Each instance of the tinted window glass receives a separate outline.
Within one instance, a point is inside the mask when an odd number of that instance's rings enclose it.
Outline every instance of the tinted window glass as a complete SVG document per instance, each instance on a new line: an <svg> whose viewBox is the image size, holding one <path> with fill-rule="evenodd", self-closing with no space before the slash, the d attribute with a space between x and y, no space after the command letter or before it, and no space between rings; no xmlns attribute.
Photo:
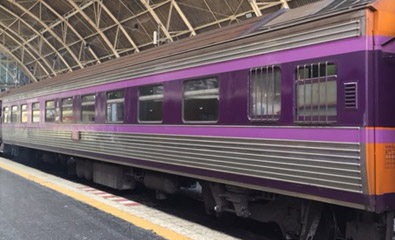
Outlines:
<svg viewBox="0 0 395 240"><path fill-rule="evenodd" d="M163 91L163 87L162 85L158 85L156 86L150 86L140 87L139 90L139 120L142 121L162 121L162 113Z"/></svg>
<svg viewBox="0 0 395 240"><path fill-rule="evenodd" d="M32 106L32 122L39 122L40 120L40 106L38 102L37 103L33 103Z"/></svg>
<svg viewBox="0 0 395 240"><path fill-rule="evenodd" d="M45 111L46 109L45 114L45 121L48 122L54 122L55 120L55 102L53 101L46 101L45 106L46 106Z"/></svg>
<svg viewBox="0 0 395 240"><path fill-rule="evenodd" d="M26 123L27 121L28 114L27 113L27 106L28 105L25 104L21 105L21 121L22 123Z"/></svg>
<svg viewBox="0 0 395 240"><path fill-rule="evenodd" d="M61 116L62 122L67 123L73 122L72 121L72 112L73 114L72 107L72 98L70 97L68 98L66 98L62 99L61 114Z"/></svg>
<svg viewBox="0 0 395 240"><path fill-rule="evenodd" d="M207 78L205 79L201 79L184 82L184 97L183 116L185 121L218 121L218 105L219 97L218 80L215 78Z"/></svg>
<svg viewBox="0 0 395 240"><path fill-rule="evenodd" d="M117 91L109 92L107 94L107 100L117 99L121 99L125 96L124 95L123 91L119 90L121 91Z"/></svg>
<svg viewBox="0 0 395 240"><path fill-rule="evenodd" d="M94 122L95 120L95 95L93 94L89 95L82 96L81 111L81 121L84 122Z"/></svg>
<svg viewBox="0 0 395 240"><path fill-rule="evenodd" d="M107 105L106 118L107 122L121 122L123 121L124 113L124 96L123 91L114 91L110 92L107 92L106 96L107 98L107 102L106 107Z"/></svg>
<svg viewBox="0 0 395 240"><path fill-rule="evenodd" d="M11 121L12 123L16 123L18 120L18 106L14 105L16 106L12 106L11 111Z"/></svg>
<svg viewBox="0 0 395 240"><path fill-rule="evenodd" d="M11 121L11 116L9 107L4 107L3 110L3 123L10 123Z"/></svg>

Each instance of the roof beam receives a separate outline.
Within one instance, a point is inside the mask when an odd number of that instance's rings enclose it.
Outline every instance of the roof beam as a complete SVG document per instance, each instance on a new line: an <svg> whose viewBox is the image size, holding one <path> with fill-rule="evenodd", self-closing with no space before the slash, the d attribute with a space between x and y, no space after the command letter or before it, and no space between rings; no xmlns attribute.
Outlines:
<svg viewBox="0 0 395 240"><path fill-rule="evenodd" d="M55 48L46 38L42 37L42 34L39 32L22 18L20 17L22 16L18 16L13 12L6 8L1 4L0 3L0 8L5 11L12 16L17 20L13 22L19 21L23 23L25 25L32 31L36 34L37 37L41 36L43 40L54 52L62 61L68 69L71 69L69 65L65 60L63 57ZM26 42L28 42L27 40Z"/></svg>
<svg viewBox="0 0 395 240"><path fill-rule="evenodd" d="M95 29L104 41L113 54L116 58L119 58L120 56L112 44L99 27L99 26L94 23L80 7L72 0L67 0L68 3L80 13L85 20Z"/></svg>
<svg viewBox="0 0 395 240"><path fill-rule="evenodd" d="M288 1L291 1L289 0L282 0L272 1L268 1L256 2L256 0L252 0L255 1L258 6L265 6L262 8L263 7L259 7L259 9L263 9L272 7L278 5L282 4L282 8L286 8L289 9Z"/></svg>
<svg viewBox="0 0 395 240"><path fill-rule="evenodd" d="M48 32L68 51L72 58L76 61L80 68L84 68L84 67L76 56L73 52L57 34L44 22L42 21L40 17L38 17L30 11L24 7L20 4L15 1L11 1L13 4L26 13L31 17L42 25L46 30ZM62 57L63 61L64 59L62 55L58 52L58 55ZM38 0L38 3L40 4L43 2L40 0ZM69 70L72 71L73 71L70 67L69 65ZM41 9L40 7L40 13L38 14L41 14Z"/></svg>
<svg viewBox="0 0 395 240"><path fill-rule="evenodd" d="M15 82L17 81L15 73L11 72L9 68L10 67L5 66L5 64L0 63L0 68L4 70L6 73L7 74L10 76L11 76L11 77L14 81Z"/></svg>
<svg viewBox="0 0 395 240"><path fill-rule="evenodd" d="M0 64L3 63L13 63L16 61L2 59L0 60Z"/></svg>
<svg viewBox="0 0 395 240"><path fill-rule="evenodd" d="M237 11L240 7L243 2L241 0L237 7L235 12L234 10L233 10L228 1L229 0L225 0L225 3L228 8L232 14L232 16L235 16ZM229 23L229 25L231 24L233 20L237 22L239 22L239 20L238 19L234 17Z"/></svg>
<svg viewBox="0 0 395 240"><path fill-rule="evenodd" d="M290 8L287 2L287 0L280 0L282 4L282 8L290 9L288 8Z"/></svg>
<svg viewBox="0 0 395 240"><path fill-rule="evenodd" d="M66 21L77 14L78 14L78 12L77 10L73 8L73 11L71 11L67 13L63 16L64 20ZM94 2L92 1L88 1L84 3L84 4L80 6L81 10L83 10L91 6ZM51 23L50 28L53 28L58 25L62 23L62 20L58 20L58 21ZM27 40L25 41L28 42L28 43L34 40L40 36L40 35L36 34ZM97 56L93 51L94 50L90 50L91 54L95 57L96 55L96 61L97 61L100 63L99 57L98 59ZM44 30L40 32L42 36L42 34L46 32L45 28ZM78 42L73 42L75 43L69 44L69 46L71 46ZM10 24L10 26L16 22L14 20L14 22ZM80 41L84 41L84 39L83 39ZM19 49L17 48L13 50L16 51L14 50ZM45 1L41 2L44 3ZM28 26L29 28L31 27L29 26Z"/></svg>
<svg viewBox="0 0 395 240"><path fill-rule="evenodd" d="M248 1L252 8L256 16L258 17L262 16L261 10L264 9L268 8L281 4L283 9L284 8L289 9L288 1L290 1L291 0L287 0L269 1L269 2L267 1L257 2L257 0L248 0ZM262 6L264 7L261 7Z"/></svg>
<svg viewBox="0 0 395 240"><path fill-rule="evenodd" d="M118 27L127 39L131 45L132 45L136 52L138 52L140 51L136 44L135 43L131 38L123 26L119 21L112 13L103 3L102 0L96 0L96 1L102 8L110 17L118 26Z"/></svg>
<svg viewBox="0 0 395 240"><path fill-rule="evenodd" d="M11 51L4 46L5 45L0 44L0 51L4 52L5 54L9 56L13 59L15 60L15 61L18 65L29 78L33 81L37 82L37 79L31 71L30 72L26 65L23 64L20 59L15 56Z"/></svg>
<svg viewBox="0 0 395 240"><path fill-rule="evenodd" d="M220 19L216 21L201 25L194 28L196 30L194 31L199 30L215 25L232 20L232 19L241 17L245 15L246 13L250 12L250 10L245 12L241 12L237 14ZM270 2L270 4L267 4L259 3L259 9L261 10L265 9L281 4L281 3L282 2L279 1L275 2ZM146 11L143 11L143 12L127 18L121 21L121 23L134 19L146 13ZM144 43L139 45L140 49L142 47L146 47L152 44L153 43L147 42L149 43ZM187 33L187 31L182 31L172 36L178 36ZM152 6L153 9L157 7L158 7L159 4L154 5L156 6ZM204 9L198 8L201 10L207 11L208 10Z"/></svg>
<svg viewBox="0 0 395 240"><path fill-rule="evenodd" d="M58 21L53 24L50 25L50 28L52 28L60 23L57 22L62 22L68 27L66 28L70 28L75 35L83 42L85 42L84 39L75 29L68 21L68 19L66 19L50 6L46 1L40 0L44 6L48 9L54 14L55 14L58 19ZM98 63L100 63L100 59L98 58L96 53L94 52L92 48L88 48L88 50ZM65 42L65 39L62 40ZM79 61L81 61L80 59L79 57ZM70 15L69 16L70 18Z"/></svg>
<svg viewBox="0 0 395 240"><path fill-rule="evenodd" d="M144 0L140 0L140 1L148 11L150 14L154 19L157 24L159 24L162 31L165 35L167 39L169 39L172 43L173 41L173 39L170 34L168 30L168 29L165 28L165 26L161 21L149 3L149 1Z"/></svg>
<svg viewBox="0 0 395 240"><path fill-rule="evenodd" d="M207 8L215 20L216 23L218 23L218 20L215 14L214 13L214 12L210 7L208 3L207 4L206 0L203 0L203 1L205 4ZM223 28L222 27L219 23L218 26L219 28Z"/></svg>
<svg viewBox="0 0 395 240"><path fill-rule="evenodd" d="M216 21L205 24L195 27L195 30L198 30L206 28L211 26L214 25L229 21L235 18L238 18L245 15L246 13L251 12L249 11L247 12L242 12L235 15L230 16L220 19ZM273 6L273 2L272 1L271 5L266 4L266 5L259 6L260 11L261 10L269 8L274 6L277 5L281 4L281 2L276 2ZM260 3L259 5L261 5ZM181 34L183 34L182 32Z"/></svg>
<svg viewBox="0 0 395 240"><path fill-rule="evenodd" d="M52 73L55 77L57 75L56 73L45 59L43 59L41 54L29 43L28 43L17 33L13 30L7 26L6 26L1 22L0 21L0 26L1 26L5 29L0 33L6 34L12 40L17 43L21 46L27 45L33 51L40 57L46 65L52 72ZM49 73L46 69L36 57L31 53L29 49L25 48L26 52L35 60L47 75L49 75ZM21 40L18 41L18 40L13 37L13 35L18 36ZM9 34L8 31L12 32L13 34L14 35ZM23 59L21 59L21 62L23 62ZM12 52L14 51L9 50Z"/></svg>
<svg viewBox="0 0 395 240"><path fill-rule="evenodd" d="M58 72L70 70L82 65L98 62L102 59L116 57L126 52L137 52L152 44L152 37L151 30L147 31L146 27L152 30L152 24L157 24L163 38L167 38L171 41L179 36L196 35L197 31L216 24L220 27L223 22L230 23L234 20L240 20L240 17L253 9L256 16L260 16L263 9L274 7L289 7L287 3L292 0L247 0L251 6L246 12L240 13L239 6L247 4L244 0L237 1L239 5L236 10L225 1L231 11L229 14L214 13L210 7L212 3L208 0L199 0L206 3L207 9L201 9L212 14L216 21L196 27L179 6L185 5L182 0L162 0L156 4L149 0L140 0L140 7L135 14L129 9L130 13L122 19L118 18L115 12L105 0L65 0L71 8L63 14L54 9L51 0L6 0L13 4L18 4L25 8L24 12L15 16L16 20L11 24L6 24L12 31L4 31L5 36L13 36L14 39L10 39L11 44L3 44L10 47L10 51L19 57L22 63L26 64L28 70L34 66L37 73L43 75L35 77L39 79L44 75L45 69L48 76L54 75ZM107 50L101 58L93 51L97 48L84 48L85 39L93 36L100 38L103 43L100 47ZM133 33L128 31L129 26L124 23L132 19L140 25L138 31L146 35L146 39L138 45ZM78 32L77 27L70 24L70 19L78 18L86 26L94 31L87 36ZM171 12L176 15L175 10L183 24L182 31L171 32ZM62 59L61 54L75 54L76 65L68 66ZM33 32L34 36L21 35L15 24L20 24L23 28L25 24ZM170 5L170 11L166 21L160 14L158 8ZM55 54L57 61L62 60L62 69L55 70L51 63L51 57ZM33 16L38 17L39 29L27 22L26 16ZM37 41L43 42L42 48L46 50L44 54L39 54L39 47L33 47ZM110 25L103 26L104 15L103 10L111 20ZM46 12L56 17L49 21L45 21ZM93 18L87 15L87 8L95 10ZM116 32L114 42L112 37L106 37L111 30ZM120 39L125 37L125 46L118 45ZM143 24L139 21L149 20L149 24ZM70 35L77 37L69 41ZM68 57L64 57L67 62L71 64ZM53 41L59 41L63 46L55 42L52 46ZM44 35L50 37L45 40ZM23 2L29 3L28 7ZM9 11L14 11L12 6ZM200 7L191 6L195 9ZM61 41L55 39L57 36ZM122 0L118 0L123 4Z"/></svg>
<svg viewBox="0 0 395 240"><path fill-rule="evenodd" d="M178 13L185 24L191 32L191 35L194 36L196 35L196 33L194 29L189 21L186 17L182 10L181 9L178 4L175 0L171 0L171 3L174 7Z"/></svg>
<svg viewBox="0 0 395 240"><path fill-rule="evenodd" d="M18 20L22 22L29 28L38 36L42 36L42 34L33 27L22 18L3 6L3 5L0 4L0 8L1 8ZM48 45L57 55L62 61L68 69L72 71L71 67L69 65L65 60L63 57L56 49L46 38L42 37L42 38ZM25 13L29 13L28 9L27 11L26 9ZM8 0L9 1L14 4L15 2Z"/></svg>
<svg viewBox="0 0 395 240"><path fill-rule="evenodd" d="M261 10L260 10L258 5L257 4L256 0L248 0L248 1L256 16L258 17L262 16Z"/></svg>

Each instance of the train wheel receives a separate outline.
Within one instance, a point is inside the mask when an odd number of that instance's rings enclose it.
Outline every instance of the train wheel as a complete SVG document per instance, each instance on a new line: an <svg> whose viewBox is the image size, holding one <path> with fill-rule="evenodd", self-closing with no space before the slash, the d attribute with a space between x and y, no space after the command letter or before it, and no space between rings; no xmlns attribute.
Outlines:
<svg viewBox="0 0 395 240"><path fill-rule="evenodd" d="M335 213L332 208L328 206L323 209L321 216L320 222L317 229L316 233L314 237L314 240L336 240L338 237L339 233L339 229L338 227Z"/></svg>
<svg viewBox="0 0 395 240"><path fill-rule="evenodd" d="M327 206L322 203L316 202L309 202L304 215L304 221L302 232L299 239L302 240L336 240L339 232L337 224L335 212L333 211L331 207Z"/></svg>
<svg viewBox="0 0 395 240"><path fill-rule="evenodd" d="M209 183L203 181L200 183L202 187L202 195L205 208L207 214L209 215L213 215L215 214L215 210L214 209L216 205L215 200L210 189L209 184Z"/></svg>

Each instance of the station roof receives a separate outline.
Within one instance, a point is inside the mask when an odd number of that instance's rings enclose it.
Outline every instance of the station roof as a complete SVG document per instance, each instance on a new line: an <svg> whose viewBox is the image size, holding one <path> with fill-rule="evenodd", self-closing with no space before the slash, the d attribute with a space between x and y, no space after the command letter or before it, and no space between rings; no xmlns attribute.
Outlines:
<svg viewBox="0 0 395 240"><path fill-rule="evenodd" d="M154 47L153 40L154 31L159 32L159 44L164 44L197 35L210 30L223 28L232 24L274 12L282 8L296 8L320 0L0 0L0 51L12 58L30 78L32 82L53 77L124 56L139 52Z"/></svg>

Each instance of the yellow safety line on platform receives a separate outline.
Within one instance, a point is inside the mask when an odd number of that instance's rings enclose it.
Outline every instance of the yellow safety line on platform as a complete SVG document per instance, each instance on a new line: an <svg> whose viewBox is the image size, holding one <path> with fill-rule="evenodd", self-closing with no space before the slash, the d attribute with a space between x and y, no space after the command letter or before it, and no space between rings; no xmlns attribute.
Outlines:
<svg viewBox="0 0 395 240"><path fill-rule="evenodd" d="M167 239L184 240L192 240L187 237L152 223L148 221L125 212L101 202L95 200L73 191L56 185L40 178L27 173L21 170L8 166L5 164L0 162L0 168L8 171L34 182L61 193L77 200L84 203L94 207L102 211L110 214L126 221L136 226L147 230L151 230L158 235Z"/></svg>

